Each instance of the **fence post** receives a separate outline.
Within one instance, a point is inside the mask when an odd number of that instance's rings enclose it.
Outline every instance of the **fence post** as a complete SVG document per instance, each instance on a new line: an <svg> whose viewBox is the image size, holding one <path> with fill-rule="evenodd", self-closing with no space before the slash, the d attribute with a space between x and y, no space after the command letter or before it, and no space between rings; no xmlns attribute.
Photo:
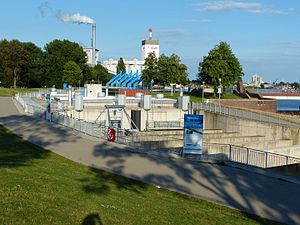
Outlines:
<svg viewBox="0 0 300 225"><path fill-rule="evenodd" d="M249 165L249 148L246 148L247 154L247 165Z"/></svg>
<svg viewBox="0 0 300 225"><path fill-rule="evenodd" d="M231 160L232 158L232 146L233 145L229 144L229 161L233 161Z"/></svg>
<svg viewBox="0 0 300 225"><path fill-rule="evenodd" d="M266 152L265 156L266 154L265 164L265 168L267 168L268 164L268 152Z"/></svg>

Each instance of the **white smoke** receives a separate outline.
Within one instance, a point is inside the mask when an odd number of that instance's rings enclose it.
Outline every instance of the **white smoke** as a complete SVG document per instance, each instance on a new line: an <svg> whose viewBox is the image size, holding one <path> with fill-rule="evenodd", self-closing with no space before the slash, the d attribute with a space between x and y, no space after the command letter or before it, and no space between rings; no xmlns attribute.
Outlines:
<svg viewBox="0 0 300 225"><path fill-rule="evenodd" d="M69 23L86 24L91 24L95 23L95 21L89 17L80 15L79 13L71 14L64 13L60 11L59 10L56 14L56 16L57 18L65 23Z"/></svg>
<svg viewBox="0 0 300 225"><path fill-rule="evenodd" d="M48 1L42 3L41 4L38 9L41 16L44 17L48 11L49 12L57 17L57 18L65 23L69 23L86 24L92 24L96 22L92 19L86 16L83 16L78 13L71 14L65 13L59 10L57 10L51 7Z"/></svg>

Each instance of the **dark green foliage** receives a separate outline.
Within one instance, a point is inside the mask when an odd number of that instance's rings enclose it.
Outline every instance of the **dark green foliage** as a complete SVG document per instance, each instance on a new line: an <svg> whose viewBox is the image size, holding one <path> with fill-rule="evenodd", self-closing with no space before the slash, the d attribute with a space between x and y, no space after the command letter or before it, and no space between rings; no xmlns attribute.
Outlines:
<svg viewBox="0 0 300 225"><path fill-rule="evenodd" d="M97 75L96 72L93 67L90 66L86 64L82 67L83 78L84 82L88 82L95 81L97 79Z"/></svg>
<svg viewBox="0 0 300 225"><path fill-rule="evenodd" d="M221 42L210 51L209 50L208 56L203 56L203 61L199 63L199 69L198 67L199 72L198 77L201 83L203 81L207 84L213 85L216 93L217 87L220 83L219 80L220 78L223 88L228 87L236 83L238 79L240 79L243 75L242 68L239 61L233 53L229 45L225 42Z"/></svg>
<svg viewBox="0 0 300 225"><path fill-rule="evenodd" d="M55 40L45 45L45 63L44 61L45 69L45 73L46 77L44 85L49 86L55 85L58 87L62 87L63 79L63 72L65 64L69 61L73 61L79 66L82 71L84 67L86 62L86 54L83 50L77 43L66 40L60 41L62 40Z"/></svg>
<svg viewBox="0 0 300 225"><path fill-rule="evenodd" d="M20 42L14 40L7 42L6 40L1 43L0 48L0 66L2 69L2 73L4 77L4 82L13 86L15 89L18 81L24 76L24 72L26 68L30 61L30 53L24 48Z"/></svg>
<svg viewBox="0 0 300 225"><path fill-rule="evenodd" d="M157 83L159 81L158 78L158 60L155 55L155 53L151 52L145 60L144 67L142 74L142 78L144 81L145 86L148 87L152 80Z"/></svg>
<svg viewBox="0 0 300 225"><path fill-rule="evenodd" d="M41 87L44 79L44 69L43 65L44 59L44 55L41 49L34 44L30 42L25 42L27 43L21 43L24 49L25 49L29 52L30 56L30 60L28 64L25 69L24 77L21 81L22 85L23 86L31 88L37 87Z"/></svg>
<svg viewBox="0 0 300 225"><path fill-rule="evenodd" d="M188 83L187 75L187 68L185 64L182 64L180 58L175 54L173 54L169 57L164 55L164 54L159 57L158 64L158 78L161 82L161 84L168 85L172 83L180 84L184 85Z"/></svg>
<svg viewBox="0 0 300 225"><path fill-rule="evenodd" d="M94 72L96 76L96 77L95 81L96 80L100 82L104 85L105 84L112 78L113 74L109 73L107 69L108 68L103 67L103 66L99 64L94 67Z"/></svg>
<svg viewBox="0 0 300 225"><path fill-rule="evenodd" d="M294 83L291 83L291 85L294 89L299 90L300 88L300 83L296 82L292 82Z"/></svg>
<svg viewBox="0 0 300 225"><path fill-rule="evenodd" d="M126 70L124 62L122 57L121 57L118 62L117 67L117 72L118 74L121 70L123 73L126 72Z"/></svg>
<svg viewBox="0 0 300 225"><path fill-rule="evenodd" d="M155 60L155 55L153 56L152 57L151 53L145 61L145 65L144 63L145 68L143 71L143 77L145 80L146 84L152 80L153 79L155 84L168 85L172 83L180 84L184 85L188 83L187 75L187 68L185 64L182 64L180 58L175 54L173 54L169 57L163 54L160 56L158 60Z"/></svg>
<svg viewBox="0 0 300 225"><path fill-rule="evenodd" d="M68 61L64 66L62 82L65 83L69 84L73 86L75 86L78 84L82 83L82 78L83 78L82 74L82 70L80 68L76 63L72 61Z"/></svg>

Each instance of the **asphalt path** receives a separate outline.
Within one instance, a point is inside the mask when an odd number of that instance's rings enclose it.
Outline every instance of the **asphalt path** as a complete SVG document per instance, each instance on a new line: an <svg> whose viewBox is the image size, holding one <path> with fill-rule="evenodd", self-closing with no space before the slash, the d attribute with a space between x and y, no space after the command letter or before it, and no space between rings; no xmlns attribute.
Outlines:
<svg viewBox="0 0 300 225"><path fill-rule="evenodd" d="M99 140L83 136L69 128L41 120L34 119L29 115L24 114L16 104L12 98L0 97L0 123L24 139L69 159L91 167L102 169L164 188L198 197L213 202L231 207L246 212L289 224L300 224L300 185L288 182L278 179L227 166L205 163L192 162L187 160L157 157L146 154L141 154L128 151L126 146L113 143L109 143Z"/></svg>

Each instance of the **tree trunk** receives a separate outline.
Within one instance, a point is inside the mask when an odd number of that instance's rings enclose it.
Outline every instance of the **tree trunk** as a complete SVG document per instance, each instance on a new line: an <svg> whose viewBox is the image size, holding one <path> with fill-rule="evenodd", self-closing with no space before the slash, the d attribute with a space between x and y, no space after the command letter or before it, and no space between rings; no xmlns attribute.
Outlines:
<svg viewBox="0 0 300 225"><path fill-rule="evenodd" d="M14 72L13 81L13 87L16 88L17 81L18 77L17 70L18 69L14 68Z"/></svg>

